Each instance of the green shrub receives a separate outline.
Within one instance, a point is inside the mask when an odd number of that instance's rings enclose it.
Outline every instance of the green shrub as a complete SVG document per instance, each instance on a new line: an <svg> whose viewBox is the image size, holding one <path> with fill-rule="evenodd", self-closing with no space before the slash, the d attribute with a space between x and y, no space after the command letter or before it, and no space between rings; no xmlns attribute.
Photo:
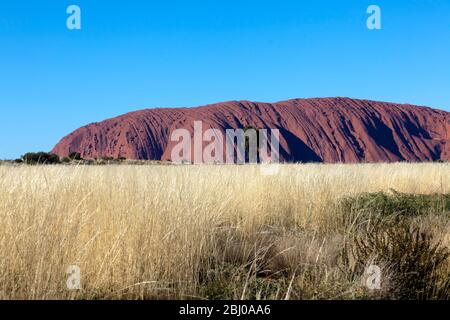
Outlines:
<svg viewBox="0 0 450 320"><path fill-rule="evenodd" d="M384 219L396 216L412 217L430 214L446 215L450 215L450 194L431 194L427 195L417 194L409 194L401 193L391 190L391 193L380 192L372 193L366 193L353 197L348 197L343 199L340 204L340 210L343 216L347 221L357 219L361 220L366 219Z"/></svg>
<svg viewBox="0 0 450 320"><path fill-rule="evenodd" d="M419 227L412 225L411 221L404 218L399 218L384 224L377 224L372 230L364 232L358 232L343 250L343 266L346 272L351 272L352 276L357 276L363 274L366 267L371 264L382 266L382 282L383 290L379 293L382 298L393 299L450 299L450 275L447 265L450 254L449 250L441 245L440 241L434 241L431 234L421 231Z"/></svg>

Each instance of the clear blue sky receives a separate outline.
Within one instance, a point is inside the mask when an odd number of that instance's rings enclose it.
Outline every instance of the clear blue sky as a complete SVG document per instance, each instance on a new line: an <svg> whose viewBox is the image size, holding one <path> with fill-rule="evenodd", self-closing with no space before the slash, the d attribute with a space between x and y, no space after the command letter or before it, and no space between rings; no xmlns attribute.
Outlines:
<svg viewBox="0 0 450 320"><path fill-rule="evenodd" d="M290 1L240 0L181 1L107 0L42 0L38 1L6 0L0 2L0 158L14 158L27 151L50 150L60 138L80 126L138 109L153 107L193 106L228 100L241 99L272 102L299 97L345 96L426 105L450 111L450 0L388 0L384 1L338 0ZM371 31L366 28L366 9L371 4L380 5L382 12L382 30ZM66 7L74 3L81 7L82 29L71 31L66 28Z"/></svg>

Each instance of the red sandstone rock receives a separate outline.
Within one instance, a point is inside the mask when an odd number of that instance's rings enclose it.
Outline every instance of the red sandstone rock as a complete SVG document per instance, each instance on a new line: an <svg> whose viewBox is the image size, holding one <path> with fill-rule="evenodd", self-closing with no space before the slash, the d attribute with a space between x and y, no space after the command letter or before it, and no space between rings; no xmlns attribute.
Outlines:
<svg viewBox="0 0 450 320"><path fill-rule="evenodd" d="M203 120L203 129L216 128L221 130L241 128L250 125L256 128L280 129L280 156L282 161L323 162L331 163L336 162L373 162L450 160L450 113L425 107L341 98L320 98L318 99L298 99L275 103L257 103L246 101L233 101L193 108L148 109L131 113L82 127L62 139L52 151L61 156L65 156L74 151L79 152L83 158L120 157L131 159L170 160L171 150L175 143L169 141L171 133L176 128L187 128L192 134L194 121Z"/></svg>

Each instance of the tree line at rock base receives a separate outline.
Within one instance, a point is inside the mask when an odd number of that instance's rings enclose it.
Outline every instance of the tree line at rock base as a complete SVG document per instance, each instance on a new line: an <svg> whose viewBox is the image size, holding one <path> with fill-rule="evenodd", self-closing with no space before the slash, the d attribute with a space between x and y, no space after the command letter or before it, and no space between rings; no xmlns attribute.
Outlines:
<svg viewBox="0 0 450 320"><path fill-rule="evenodd" d="M80 153L76 152L72 152L66 157L60 157L56 154L45 152L28 152L19 158L8 162L11 162L19 164L38 165L70 164L74 163L87 164L92 164L118 162L122 162L128 159L122 157L117 158L111 157L105 157L90 159L83 159Z"/></svg>

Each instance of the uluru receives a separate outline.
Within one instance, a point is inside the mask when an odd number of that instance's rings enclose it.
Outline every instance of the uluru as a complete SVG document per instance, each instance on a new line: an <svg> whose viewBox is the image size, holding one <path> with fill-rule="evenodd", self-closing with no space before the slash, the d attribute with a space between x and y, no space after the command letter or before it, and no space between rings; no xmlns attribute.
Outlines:
<svg viewBox="0 0 450 320"><path fill-rule="evenodd" d="M274 103L264 103L245 101L232 101L191 108L167 108L147 109L129 113L104 121L83 126L65 137L51 151L63 157L72 152L79 152L84 159L107 157L147 160L169 160L174 143L169 140L174 129L185 128L192 133L194 121L202 121L204 127L215 128L222 131L250 126L257 128L278 129L280 133L280 160L284 162L313 162L336 163L418 161L450 161L450 112L420 106L344 98L315 98L313 99L296 99Z"/></svg>

